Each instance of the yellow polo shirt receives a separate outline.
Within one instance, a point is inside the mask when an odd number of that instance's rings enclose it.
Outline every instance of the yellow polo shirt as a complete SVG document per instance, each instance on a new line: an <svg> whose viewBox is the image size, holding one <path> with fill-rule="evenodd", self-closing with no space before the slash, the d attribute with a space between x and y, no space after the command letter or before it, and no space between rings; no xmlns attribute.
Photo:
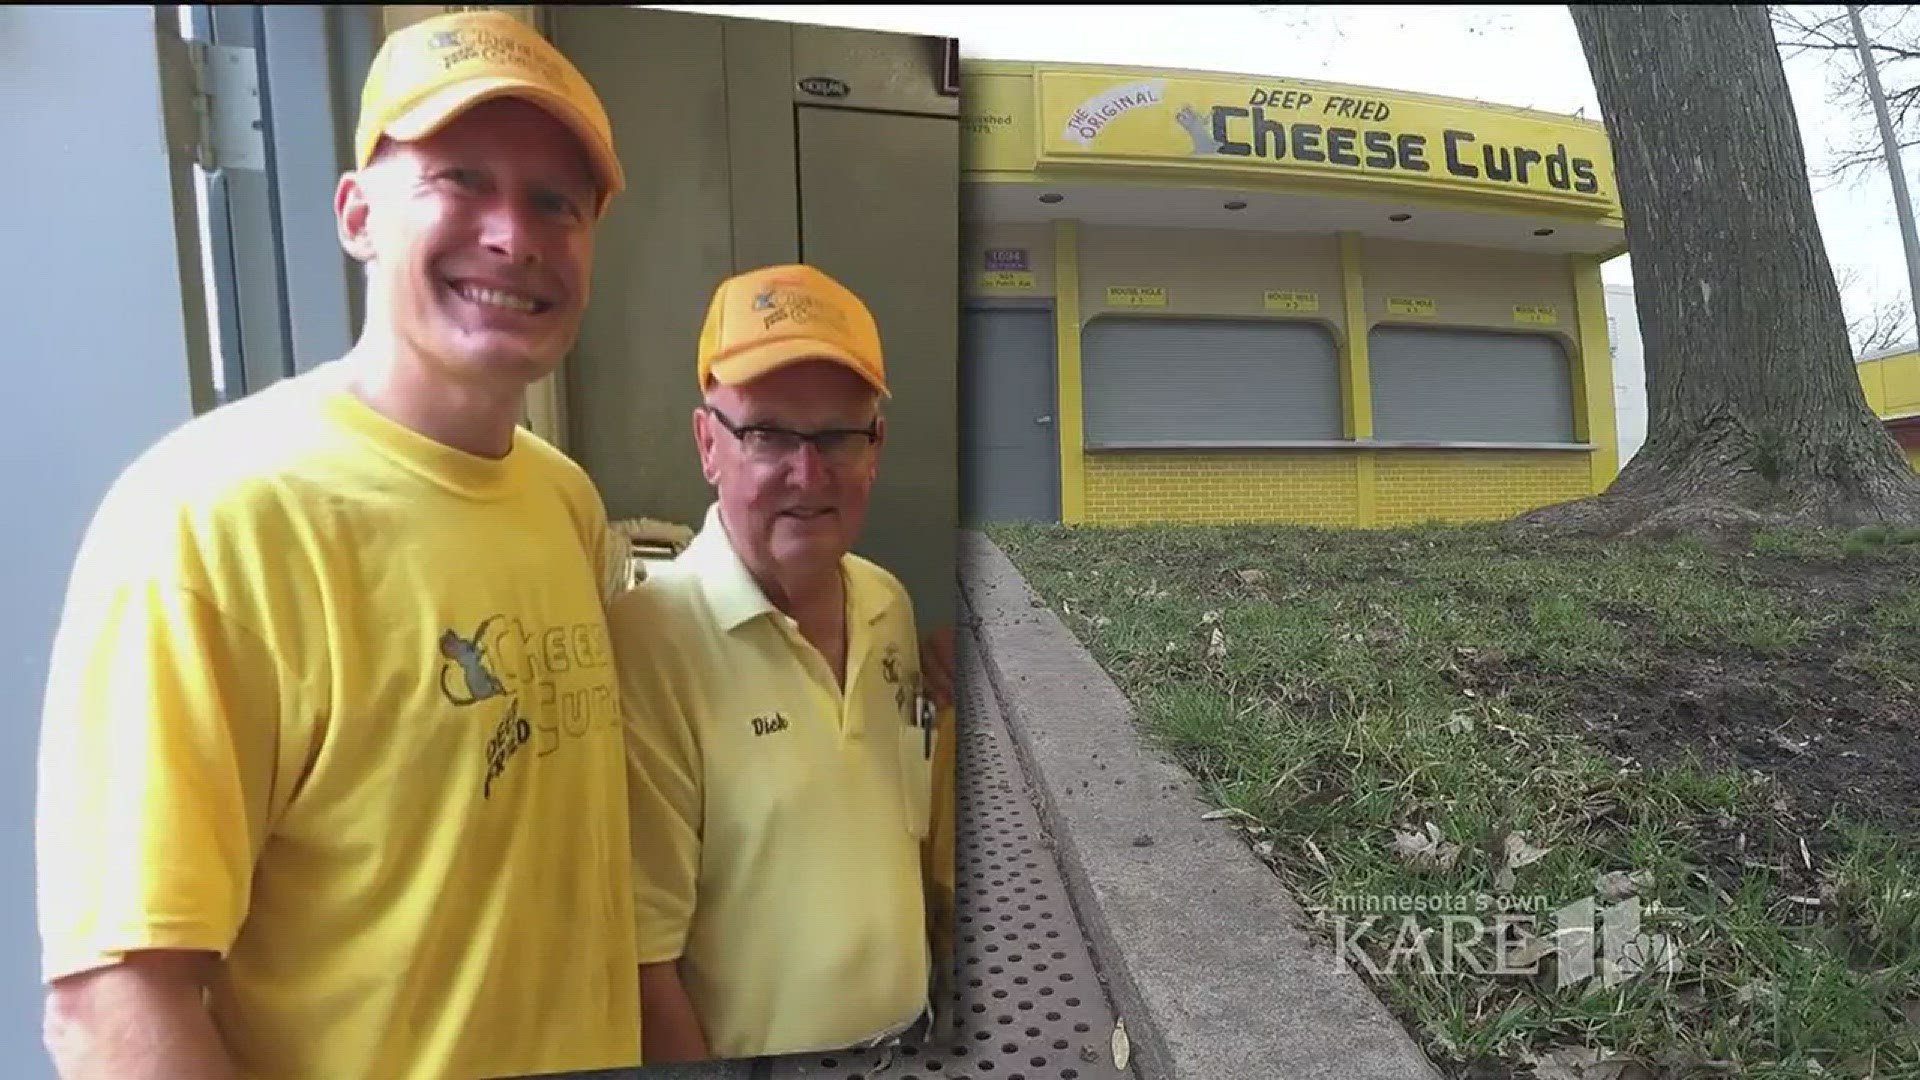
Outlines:
<svg viewBox="0 0 1920 1080"><path fill-rule="evenodd" d="M931 734L916 723L919 682L917 638L909 598L894 576L857 555L844 557L848 644L845 692L794 622L770 603L734 552L714 509L685 553L613 604L610 626L626 714L635 881L637 952L641 964L679 959L682 978L715 1056L734 1058L847 1047L897 1030L914 1021L928 1003L929 960L920 846L928 827Z"/></svg>

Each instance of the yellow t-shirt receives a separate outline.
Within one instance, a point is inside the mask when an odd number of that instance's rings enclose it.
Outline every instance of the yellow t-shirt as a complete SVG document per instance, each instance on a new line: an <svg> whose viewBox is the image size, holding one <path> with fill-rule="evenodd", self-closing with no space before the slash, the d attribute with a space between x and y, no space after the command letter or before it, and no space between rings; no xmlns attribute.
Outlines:
<svg viewBox="0 0 1920 1080"><path fill-rule="evenodd" d="M602 505L582 470L526 430L500 461L465 455L381 417L342 389L343 366L333 363L187 423L145 454L117 480L87 532L70 584L45 698L38 792L39 914L47 980L98 967L136 949L214 950L226 957L209 998L216 1027L248 1080L457 1080L631 1065L640 1059L629 845L619 710L603 606L618 571Z"/></svg>
<svg viewBox="0 0 1920 1080"><path fill-rule="evenodd" d="M679 970L714 1055L729 1058L847 1047L904 1028L925 1009L930 960L920 845L928 830L931 739L917 720L918 651L910 600L893 575L854 555L842 560L848 606L846 690L843 694L824 658L756 586L711 509L704 528L684 553L613 604L610 620L627 718L639 960L648 964L680 958Z"/></svg>

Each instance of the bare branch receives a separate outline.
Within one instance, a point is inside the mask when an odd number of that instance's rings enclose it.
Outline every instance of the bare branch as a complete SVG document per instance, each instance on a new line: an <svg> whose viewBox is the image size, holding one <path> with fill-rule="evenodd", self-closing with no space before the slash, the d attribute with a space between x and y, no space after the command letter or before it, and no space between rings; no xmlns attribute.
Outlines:
<svg viewBox="0 0 1920 1080"><path fill-rule="evenodd" d="M1843 170L1871 165L1877 168L1885 166L1885 157L1883 149L1876 139L1873 145L1847 149L1838 153L1829 167L1835 170ZM1920 146L1920 138L1904 140L1896 140L1896 149L1902 152Z"/></svg>
<svg viewBox="0 0 1920 1080"><path fill-rule="evenodd" d="M1770 11L1778 46L1789 51L1789 56L1811 51L1838 53L1855 49L1849 24L1844 9L1822 9L1833 12L1824 18L1810 19L1803 8L1773 7Z"/></svg>
<svg viewBox="0 0 1920 1080"><path fill-rule="evenodd" d="M1893 348L1912 340L1913 319L1910 302L1900 298L1890 298L1877 303L1859 315L1848 320L1848 332L1856 357Z"/></svg>

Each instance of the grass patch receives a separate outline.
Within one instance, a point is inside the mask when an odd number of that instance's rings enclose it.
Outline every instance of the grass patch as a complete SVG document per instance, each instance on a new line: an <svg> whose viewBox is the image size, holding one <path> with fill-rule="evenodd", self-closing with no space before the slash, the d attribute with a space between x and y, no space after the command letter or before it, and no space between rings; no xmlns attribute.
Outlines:
<svg viewBox="0 0 1920 1080"><path fill-rule="evenodd" d="M1435 1056L1464 1077L1473 1062L1514 1068L1556 1047L1599 1047L1676 1076L1920 1076L1920 854L1909 833L1859 822L1801 783L1832 752L1826 771L1884 766L1887 755L1846 749L1847 728L1829 736L1794 728L1849 693L1850 708L1895 707L1920 680L1920 586L1899 586L1920 564L1920 549L1881 538L1868 565L1846 559L1850 535L1758 533L1748 552L1716 552L1688 542L1522 544L1489 527L1432 525L1397 531L1344 532L1301 528L993 528L992 535L1128 694L1149 737L1188 765L1214 803L1246 813L1245 836ZM1638 905L1637 934L1590 978L1565 981L1550 949L1525 972L1501 959L1528 958L1523 938L1494 936L1490 918L1503 908L1532 915L1533 931L1553 930L1553 912L1595 901ZM1410 898L1445 898L1457 908L1400 913ZM1770 754L1792 764L1774 774L1753 764ZM1828 681L1827 670L1851 672L1859 685ZM1897 785L1865 798L1893 805Z"/></svg>

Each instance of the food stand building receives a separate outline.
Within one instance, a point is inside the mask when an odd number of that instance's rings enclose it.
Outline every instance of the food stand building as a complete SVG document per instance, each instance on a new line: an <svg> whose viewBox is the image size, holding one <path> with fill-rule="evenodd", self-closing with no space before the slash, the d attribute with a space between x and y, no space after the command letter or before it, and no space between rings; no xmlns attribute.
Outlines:
<svg viewBox="0 0 1920 1080"><path fill-rule="evenodd" d="M1896 349L1875 353L1861 358L1856 365L1868 405L1883 422L1916 470L1920 470L1920 345L1910 344Z"/></svg>
<svg viewBox="0 0 1920 1080"><path fill-rule="evenodd" d="M964 67L961 142L963 209L962 513L969 521L1274 522L1361 526L1494 518L1604 489L1617 471L1617 455L1601 263L1626 250L1607 137L1597 122L1479 103L1274 78L1077 65L976 62Z"/></svg>

